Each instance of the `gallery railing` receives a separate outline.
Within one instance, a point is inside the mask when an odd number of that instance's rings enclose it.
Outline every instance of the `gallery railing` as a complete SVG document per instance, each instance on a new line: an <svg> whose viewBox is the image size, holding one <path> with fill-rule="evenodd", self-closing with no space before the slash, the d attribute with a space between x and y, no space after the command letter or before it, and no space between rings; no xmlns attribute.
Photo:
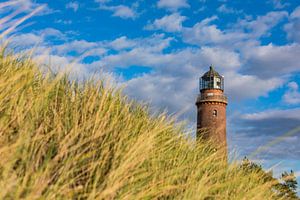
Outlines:
<svg viewBox="0 0 300 200"><path fill-rule="evenodd" d="M228 99L225 95L221 94L215 94L211 93L213 94L199 94L198 99L197 97L197 102L210 101L220 101L226 103L227 103Z"/></svg>

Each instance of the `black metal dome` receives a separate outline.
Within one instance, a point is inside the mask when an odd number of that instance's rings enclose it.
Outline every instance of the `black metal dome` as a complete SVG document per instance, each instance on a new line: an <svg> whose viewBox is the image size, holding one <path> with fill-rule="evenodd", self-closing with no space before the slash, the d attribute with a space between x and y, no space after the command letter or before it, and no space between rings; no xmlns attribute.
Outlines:
<svg viewBox="0 0 300 200"><path fill-rule="evenodd" d="M218 72L214 70L213 66L211 64L210 69L210 70L203 75L202 78L205 79L210 79L212 77L220 77L221 78L222 77Z"/></svg>

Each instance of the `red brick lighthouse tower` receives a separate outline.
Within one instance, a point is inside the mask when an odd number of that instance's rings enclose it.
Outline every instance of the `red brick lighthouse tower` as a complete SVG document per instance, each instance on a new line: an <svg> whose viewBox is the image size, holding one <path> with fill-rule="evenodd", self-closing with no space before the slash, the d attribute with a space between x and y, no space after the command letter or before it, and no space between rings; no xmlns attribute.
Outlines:
<svg viewBox="0 0 300 200"><path fill-rule="evenodd" d="M210 140L216 141L216 144L221 146L226 147L226 114L227 98L224 94L224 77L214 70L211 65L209 71L204 74L200 79L200 94L199 94L196 102L197 110L197 138L212 139Z"/></svg>

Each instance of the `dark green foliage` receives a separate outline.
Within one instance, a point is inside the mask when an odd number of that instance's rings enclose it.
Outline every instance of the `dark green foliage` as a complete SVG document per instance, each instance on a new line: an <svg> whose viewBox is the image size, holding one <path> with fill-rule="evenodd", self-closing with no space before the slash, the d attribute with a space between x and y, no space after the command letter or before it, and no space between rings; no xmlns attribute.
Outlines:
<svg viewBox="0 0 300 200"><path fill-rule="evenodd" d="M281 177L280 177L278 185L276 185L276 189L279 193L279 196L284 198L289 199L295 200L300 199L297 195L296 191L297 189L297 181L294 173L291 169L290 173L286 172L282 173Z"/></svg>
<svg viewBox="0 0 300 200"><path fill-rule="evenodd" d="M291 169L291 173L285 172L284 171L279 179L274 178L273 175L272 171L268 172L265 172L262 168L262 166L250 161L249 159L245 157L242 161L240 168L246 173L256 172L257 173L263 173L263 181L266 182L274 181L273 188L278 197L281 198L292 200L296 200L300 199L297 195L297 184L298 184L294 173Z"/></svg>

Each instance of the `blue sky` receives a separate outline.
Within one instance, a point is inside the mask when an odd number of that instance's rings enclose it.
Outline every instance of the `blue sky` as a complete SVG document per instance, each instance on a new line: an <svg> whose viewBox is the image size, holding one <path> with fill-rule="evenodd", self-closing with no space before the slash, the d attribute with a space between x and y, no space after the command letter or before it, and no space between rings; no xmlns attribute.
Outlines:
<svg viewBox="0 0 300 200"><path fill-rule="evenodd" d="M132 98L148 103L153 110L166 110L172 114L180 114L179 118L185 120L193 129L195 126L196 113L195 100L198 93L198 79L212 63L218 71L225 76L225 91L229 98L228 113L228 141L231 151L237 152L241 157L247 155L267 168L277 163L274 172L292 169L300 176L300 132L298 128L300 123L300 0L285 1L281 0L245 0L241 1L217 0L155 0L151 1L141 0L132 1L98 0L55 1L37 0L12 0L5 6L0 6L1 20L8 16L10 20L1 23L0 32L5 31L17 21L40 6L44 6L42 10L19 26L10 34L11 46L17 51L34 49L33 57L39 62L50 64L54 70L66 70L79 79L86 79L90 77L108 78L116 84L125 85L124 93ZM264 146L274 140L279 142L257 154L253 154L260 146ZM0 5L9 2L1 0Z"/></svg>

